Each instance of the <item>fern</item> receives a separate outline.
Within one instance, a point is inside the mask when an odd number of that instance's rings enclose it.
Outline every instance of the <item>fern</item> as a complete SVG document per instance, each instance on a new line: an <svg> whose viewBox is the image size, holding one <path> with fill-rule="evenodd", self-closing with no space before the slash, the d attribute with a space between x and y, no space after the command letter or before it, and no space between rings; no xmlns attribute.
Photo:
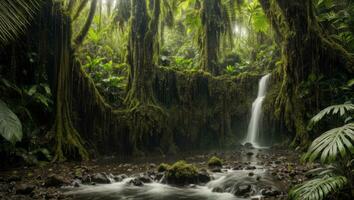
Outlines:
<svg viewBox="0 0 354 200"><path fill-rule="evenodd" d="M325 199L325 198L328 194L337 192L344 188L347 183L347 178L346 178L342 176L332 176L328 175L326 176L310 180L296 187L290 191L289 195L289 199L300 200L320 200Z"/></svg>
<svg viewBox="0 0 354 200"><path fill-rule="evenodd" d="M40 0L0 0L0 44L5 44L12 40L14 40L19 34L24 33L26 27L30 22L30 18L31 20L38 9Z"/></svg>
<svg viewBox="0 0 354 200"><path fill-rule="evenodd" d="M334 114L332 115L338 114L341 116L348 112L354 111L354 104L348 103L343 104L330 106L326 108L321 111L310 120L310 128L326 116L329 115Z"/></svg>
<svg viewBox="0 0 354 200"><path fill-rule="evenodd" d="M319 137L315 139L309 148L308 152L304 156L303 160L313 161L320 157L322 163L333 162L339 155L343 158L349 155L354 153L353 140L354 142L354 123L350 123L341 127L335 128L328 131L323 134Z"/></svg>

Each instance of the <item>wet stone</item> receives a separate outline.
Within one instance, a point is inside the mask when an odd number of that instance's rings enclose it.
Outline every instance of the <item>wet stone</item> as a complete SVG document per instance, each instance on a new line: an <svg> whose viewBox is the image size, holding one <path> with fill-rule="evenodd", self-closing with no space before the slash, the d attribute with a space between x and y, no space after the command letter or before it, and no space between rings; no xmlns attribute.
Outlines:
<svg viewBox="0 0 354 200"><path fill-rule="evenodd" d="M35 185L29 184L18 184L15 186L16 194L21 194L26 195L32 193L32 192L35 188Z"/></svg>
<svg viewBox="0 0 354 200"><path fill-rule="evenodd" d="M103 173L97 173L91 178L92 182L94 182L100 184L107 184L111 183L111 182L107 174Z"/></svg>
<svg viewBox="0 0 354 200"><path fill-rule="evenodd" d="M128 182L131 184L135 186L139 186L139 187L144 185L144 184L140 179L136 178L135 178L130 181Z"/></svg>
<svg viewBox="0 0 354 200"><path fill-rule="evenodd" d="M236 191L235 189L234 195L239 196L244 196L242 197L250 196L249 194L252 190L252 189L251 185L247 184L248 185L240 185L236 187Z"/></svg>
<svg viewBox="0 0 354 200"><path fill-rule="evenodd" d="M51 175L47 177L45 181L44 186L49 187L59 187L64 185L68 185L70 184L64 177L57 175Z"/></svg>

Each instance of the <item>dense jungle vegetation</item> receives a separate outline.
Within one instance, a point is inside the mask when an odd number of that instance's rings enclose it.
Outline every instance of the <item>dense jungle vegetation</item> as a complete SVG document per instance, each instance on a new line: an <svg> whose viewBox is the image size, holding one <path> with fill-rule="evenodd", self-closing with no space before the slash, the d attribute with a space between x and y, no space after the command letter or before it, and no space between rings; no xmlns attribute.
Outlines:
<svg viewBox="0 0 354 200"><path fill-rule="evenodd" d="M126 193L96 198L101 199L274 199L354 199L354 0L348 0L0 0L0 199L91 199L100 192L69 195L58 186L71 185L75 188L86 188L85 184L100 184L127 181L135 187L144 187L152 183L170 185L174 188L189 187L184 194L175 192L172 196L158 196L172 191L166 189L151 196L141 191L141 196L130 196ZM256 140L248 140L256 104L262 111L257 115ZM201 187L209 188L208 198L197 196L182 196ZM220 179L230 180L224 184L213 186ZM130 164L142 159L148 159L144 164ZM232 197L214 196L231 192ZM115 173L128 174L128 177L111 175ZM269 187L268 175L273 178ZM264 85L264 98L260 91ZM225 177L218 179L220 172Z"/></svg>

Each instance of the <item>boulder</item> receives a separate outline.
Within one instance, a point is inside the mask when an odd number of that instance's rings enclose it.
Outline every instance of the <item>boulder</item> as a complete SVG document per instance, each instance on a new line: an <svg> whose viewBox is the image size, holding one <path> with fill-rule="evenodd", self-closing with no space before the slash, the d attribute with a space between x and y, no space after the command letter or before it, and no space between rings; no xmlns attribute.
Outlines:
<svg viewBox="0 0 354 200"><path fill-rule="evenodd" d="M35 185L29 184L16 184L15 186L16 194L29 195L27 194L33 193L31 192L35 189Z"/></svg>
<svg viewBox="0 0 354 200"><path fill-rule="evenodd" d="M254 149L253 145L250 143L245 143L244 146L245 148L250 149Z"/></svg>
<svg viewBox="0 0 354 200"><path fill-rule="evenodd" d="M221 168L223 164L223 161L219 158L215 156L211 157L208 161L208 166L211 168L215 167L219 167Z"/></svg>
<svg viewBox="0 0 354 200"><path fill-rule="evenodd" d="M137 178L139 179L139 180L144 183L149 183L153 182L151 178L147 175L143 175Z"/></svg>
<svg viewBox="0 0 354 200"><path fill-rule="evenodd" d="M251 192L252 192L252 186L250 184L246 184L244 185L240 185L236 186L234 193L234 195L242 197L249 197Z"/></svg>
<svg viewBox="0 0 354 200"><path fill-rule="evenodd" d="M186 163L185 161L179 161L175 163L165 172L165 181L169 184L181 186L183 186L191 184L197 184L199 181L199 175L198 170L194 165Z"/></svg>
<svg viewBox="0 0 354 200"><path fill-rule="evenodd" d="M140 187L144 185L144 184L139 178L135 178L131 180L130 179L129 184Z"/></svg>
<svg viewBox="0 0 354 200"><path fill-rule="evenodd" d="M107 184L111 183L111 180L110 180L108 175L105 173L98 173L94 174L91 178L91 181L99 184Z"/></svg>
<svg viewBox="0 0 354 200"><path fill-rule="evenodd" d="M47 177L44 184L45 187L59 187L65 185L70 185L70 182L63 177L58 175L51 175Z"/></svg>

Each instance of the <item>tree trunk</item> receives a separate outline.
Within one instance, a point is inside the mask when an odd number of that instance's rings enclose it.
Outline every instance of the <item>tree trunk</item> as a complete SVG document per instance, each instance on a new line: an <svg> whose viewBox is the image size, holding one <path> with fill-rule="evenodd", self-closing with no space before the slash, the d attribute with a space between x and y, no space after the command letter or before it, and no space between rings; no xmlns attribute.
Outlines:
<svg viewBox="0 0 354 200"><path fill-rule="evenodd" d="M296 132L295 138L293 144L299 143L305 145L308 143L307 123L310 115L311 117L318 107L315 96L320 94L312 94L309 96L304 96L301 84L309 80L310 76L315 77L322 75L329 75L335 71L342 70L347 70L351 71L350 67L353 62L353 58L339 45L332 40L319 25L314 14L313 2L308 0L299 0L295 1L279 0L274 1L266 0L259 0L266 14L270 19L271 23L276 31L281 35L282 59L283 64L281 72L283 77L282 84L276 103L278 108L277 114L283 118L288 128ZM318 85L315 80L308 88L316 88L316 92L320 90ZM277 19L272 18L279 15Z"/></svg>
<svg viewBox="0 0 354 200"><path fill-rule="evenodd" d="M154 72L155 62L156 42L157 44L156 36L158 32L158 23L160 12L160 0L154 0L154 6L153 17L151 20L148 14L145 0L132 0L132 7L131 28L129 37L128 52L128 62L130 66L128 89L126 100L130 107L134 107L140 104L147 104L154 103L152 88L152 84Z"/></svg>
<svg viewBox="0 0 354 200"><path fill-rule="evenodd" d="M58 2L53 4L52 23L54 30L54 42L53 46L54 60L54 70L55 86L54 90L56 99L55 103L56 107L55 114L55 120L52 132L54 136L55 146L55 156L54 160L59 161L63 161L68 156L76 158L86 159L88 158L88 154L83 145L83 142L79 134L73 124L71 113L72 113L71 107L72 89L72 81L71 77L72 69L72 58L71 37L71 24L70 17L64 14L63 14L61 6Z"/></svg>
<svg viewBox="0 0 354 200"><path fill-rule="evenodd" d="M221 4L220 0L204 0L202 2L201 15L201 19L203 27L202 44L202 49L201 47L202 55L202 69L214 75L220 75L220 70L218 64L218 56L220 47L221 33L222 32L220 23L223 23L221 8Z"/></svg>

